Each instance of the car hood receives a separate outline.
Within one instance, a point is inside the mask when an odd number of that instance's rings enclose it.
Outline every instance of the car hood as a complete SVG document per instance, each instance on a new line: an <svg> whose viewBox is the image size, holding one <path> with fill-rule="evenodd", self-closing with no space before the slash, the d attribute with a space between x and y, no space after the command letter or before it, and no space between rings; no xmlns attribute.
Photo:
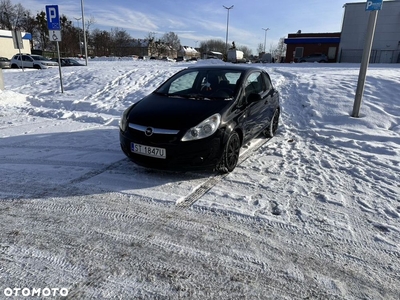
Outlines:
<svg viewBox="0 0 400 300"><path fill-rule="evenodd" d="M135 105L129 114L128 121L135 124L159 128L180 130L181 129L190 128L197 125L207 118L216 113L220 113L222 114L226 107L232 104L231 100L196 100L192 99L168 97L153 93L143 99Z"/></svg>

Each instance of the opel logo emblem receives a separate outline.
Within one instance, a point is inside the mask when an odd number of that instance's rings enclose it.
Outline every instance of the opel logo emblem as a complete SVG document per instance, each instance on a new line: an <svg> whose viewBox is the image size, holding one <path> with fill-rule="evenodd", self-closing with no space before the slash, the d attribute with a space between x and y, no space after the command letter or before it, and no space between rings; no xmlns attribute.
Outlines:
<svg viewBox="0 0 400 300"><path fill-rule="evenodd" d="M153 133L153 128L149 127L147 129L146 127L145 134L147 136L151 136Z"/></svg>

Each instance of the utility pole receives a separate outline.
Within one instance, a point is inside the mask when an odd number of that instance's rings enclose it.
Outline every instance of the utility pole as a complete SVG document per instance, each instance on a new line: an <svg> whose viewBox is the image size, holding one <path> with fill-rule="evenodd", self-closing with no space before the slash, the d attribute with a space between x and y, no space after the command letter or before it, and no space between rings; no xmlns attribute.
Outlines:
<svg viewBox="0 0 400 300"><path fill-rule="evenodd" d="M229 20L229 14L230 8L231 10L234 6L235 5L231 5L230 7L223 6L226 10L227 8L227 21L226 36L226 55L228 51L228 36Z"/></svg>
<svg viewBox="0 0 400 300"><path fill-rule="evenodd" d="M263 28L261 29L265 31L264 46L264 55L266 52L266 41L267 31L271 29L269 28Z"/></svg>
<svg viewBox="0 0 400 300"><path fill-rule="evenodd" d="M83 0L81 0L81 4L82 18L83 36L84 40L85 56L86 67L88 64L88 59L87 42L85 28L84 10L84 5Z"/></svg>
<svg viewBox="0 0 400 300"><path fill-rule="evenodd" d="M78 36L79 42L80 56L82 56L82 49L81 38L80 34L79 30L80 32L80 28L79 21L83 18L73 18L77 21L78 27Z"/></svg>

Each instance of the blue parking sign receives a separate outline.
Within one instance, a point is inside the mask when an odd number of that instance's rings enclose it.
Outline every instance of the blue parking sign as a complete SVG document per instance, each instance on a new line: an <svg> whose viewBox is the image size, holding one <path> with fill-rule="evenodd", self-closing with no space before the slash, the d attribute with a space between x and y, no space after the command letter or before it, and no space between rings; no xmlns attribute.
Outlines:
<svg viewBox="0 0 400 300"><path fill-rule="evenodd" d="M370 0L366 2L366 9L364 10L368 11L381 10L382 8L383 0Z"/></svg>
<svg viewBox="0 0 400 300"><path fill-rule="evenodd" d="M48 29L49 31L52 30L61 30L60 19L58 7L58 5L50 5L46 6L46 12Z"/></svg>

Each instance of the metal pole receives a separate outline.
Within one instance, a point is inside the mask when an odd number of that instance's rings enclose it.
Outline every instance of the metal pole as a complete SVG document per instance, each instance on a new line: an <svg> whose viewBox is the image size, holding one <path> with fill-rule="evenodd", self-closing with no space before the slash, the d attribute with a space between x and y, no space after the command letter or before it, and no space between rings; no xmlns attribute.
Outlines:
<svg viewBox="0 0 400 300"><path fill-rule="evenodd" d="M359 75L357 88L356 92L354 105L353 108L352 117L359 117L360 108L361 106L364 89L366 79L366 75L368 67L371 52L373 41L376 25L378 10L375 10L370 12L366 39L361 63Z"/></svg>
<svg viewBox="0 0 400 300"><path fill-rule="evenodd" d="M267 31L271 29L268 28L263 28L261 29L265 31L264 47L264 55L266 52L266 41Z"/></svg>
<svg viewBox="0 0 400 300"><path fill-rule="evenodd" d="M231 5L230 7L223 6L226 10L227 8L228 13L227 14L227 22L226 37L226 55L228 51L228 35L229 19L229 14L230 8L231 10L234 6L235 5Z"/></svg>
<svg viewBox="0 0 400 300"><path fill-rule="evenodd" d="M81 40L80 31L79 33L80 29L79 20L83 19L81 18L75 18L73 19L77 20L78 28L78 36L79 44L80 54L82 57L82 47Z"/></svg>
<svg viewBox="0 0 400 300"><path fill-rule="evenodd" d="M63 84L62 75L61 68L60 53L59 47L59 43L58 41L56 42L57 48L58 57L59 67L59 72L60 80L61 88L61 92L64 93Z"/></svg>
<svg viewBox="0 0 400 300"><path fill-rule="evenodd" d="M81 0L81 4L82 18L83 31L84 43L85 53L85 57L86 67L88 64L88 56L87 45L86 36L85 27L84 10L84 5L83 0Z"/></svg>

